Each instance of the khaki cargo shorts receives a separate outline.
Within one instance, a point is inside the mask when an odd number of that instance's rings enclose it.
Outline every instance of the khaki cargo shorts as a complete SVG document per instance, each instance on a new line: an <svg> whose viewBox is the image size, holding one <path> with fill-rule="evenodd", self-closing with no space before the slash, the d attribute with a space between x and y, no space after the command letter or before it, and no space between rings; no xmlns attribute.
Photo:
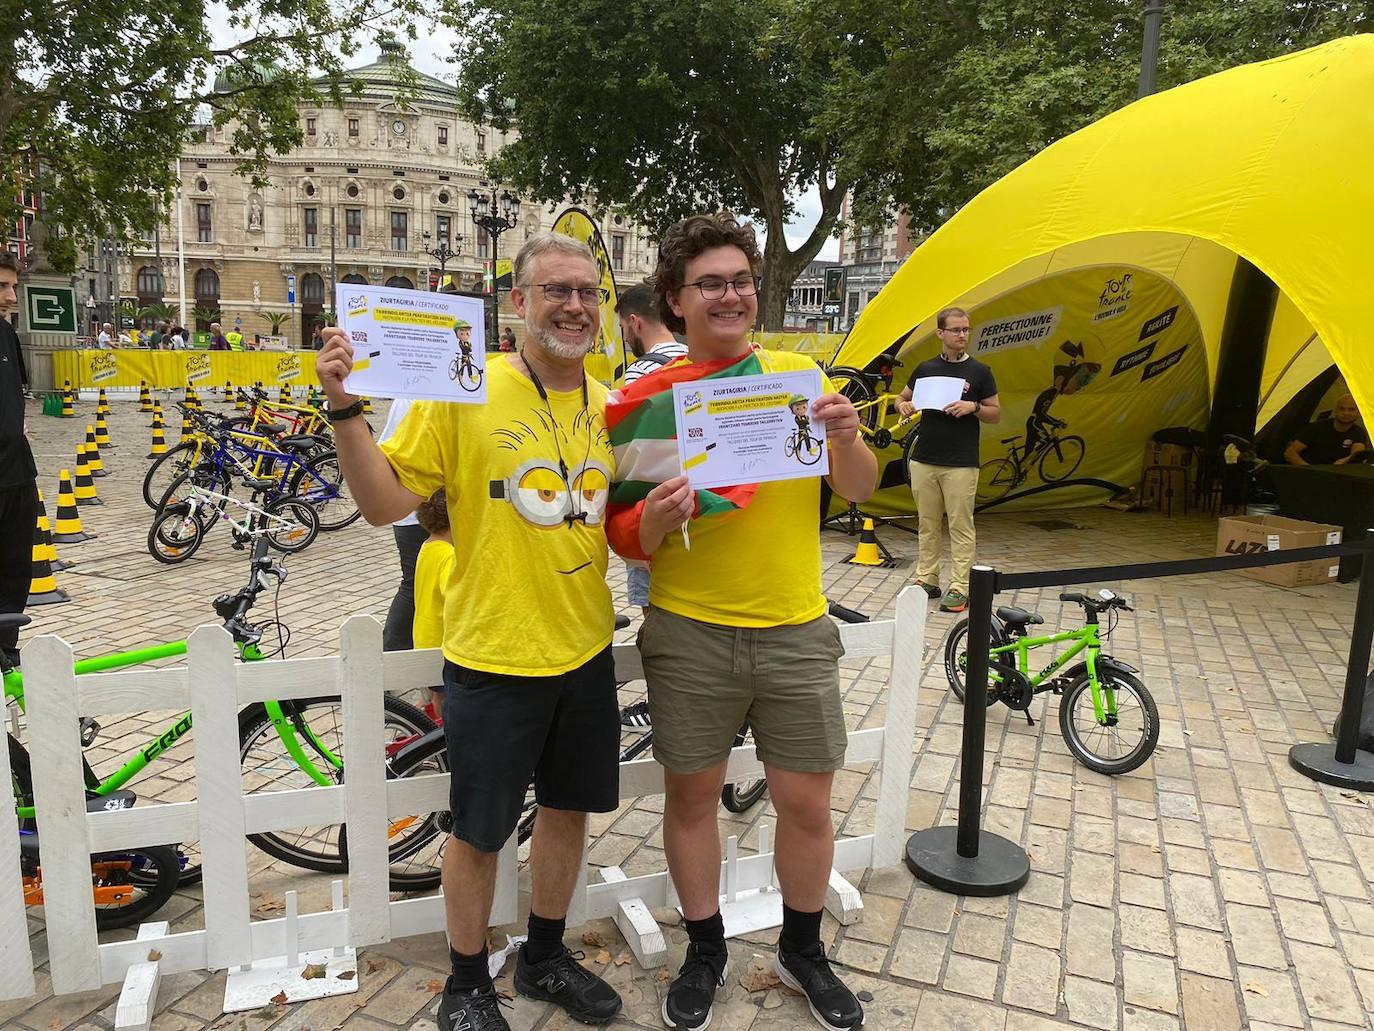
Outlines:
<svg viewBox="0 0 1374 1031"><path fill-rule="evenodd" d="M645 673L654 734L653 755L668 771L684 774L699 772L726 760L741 724L748 720L761 762L798 772L829 772L843 767L848 738L840 698L838 662L844 651L836 624L825 615L805 624L764 628L738 628L706 623L651 607L639 632L638 643Z"/></svg>

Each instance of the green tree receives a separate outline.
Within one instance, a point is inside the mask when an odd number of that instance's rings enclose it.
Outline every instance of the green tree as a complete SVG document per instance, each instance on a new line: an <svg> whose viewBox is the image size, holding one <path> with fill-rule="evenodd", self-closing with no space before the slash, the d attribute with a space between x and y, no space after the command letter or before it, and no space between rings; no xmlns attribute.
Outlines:
<svg viewBox="0 0 1374 1031"><path fill-rule="evenodd" d="M264 311L260 313L269 323L271 327L271 332L273 336L279 336L281 333L281 327L292 320L293 316L291 312L275 311Z"/></svg>
<svg viewBox="0 0 1374 1031"><path fill-rule="evenodd" d="M352 89L342 65L362 45L398 26L413 39L423 17L419 0L390 0L383 6L335 4L328 0L224 0L213 7L243 41L225 49L213 47L206 21L209 6L198 0L151 0L133 5L115 0L9 0L0 27L0 181L40 188L51 263L65 271L73 270L80 241L112 234L127 241L151 226L170 205L176 183L174 159L197 120L229 129L231 145L241 158L240 171L262 186L266 159L301 142L300 101L338 101ZM20 212L14 188L0 191L0 225L13 226Z"/></svg>

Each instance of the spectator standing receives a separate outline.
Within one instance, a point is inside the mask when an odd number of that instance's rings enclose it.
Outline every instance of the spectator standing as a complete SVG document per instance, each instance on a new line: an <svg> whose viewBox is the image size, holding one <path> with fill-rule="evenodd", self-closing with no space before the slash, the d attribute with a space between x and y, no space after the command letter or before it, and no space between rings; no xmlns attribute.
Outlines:
<svg viewBox="0 0 1374 1031"><path fill-rule="evenodd" d="M229 350L230 346L225 336L221 331L221 327L219 323L212 323L210 327L211 338L209 346L209 350Z"/></svg>
<svg viewBox="0 0 1374 1031"><path fill-rule="evenodd" d="M36 469L26 434L22 360L18 338L8 318L16 305L19 268L17 259L7 251L0 251L0 613L22 613L26 605L32 574L32 544L36 514ZM0 648L11 663L18 663L18 629L2 629L0 633Z"/></svg>
<svg viewBox="0 0 1374 1031"><path fill-rule="evenodd" d="M1337 400L1331 417L1315 421L1304 428L1285 450L1284 459L1288 464L1301 465L1349 464L1369 448L1370 440L1366 431L1359 423L1359 410L1352 395L1346 394Z"/></svg>

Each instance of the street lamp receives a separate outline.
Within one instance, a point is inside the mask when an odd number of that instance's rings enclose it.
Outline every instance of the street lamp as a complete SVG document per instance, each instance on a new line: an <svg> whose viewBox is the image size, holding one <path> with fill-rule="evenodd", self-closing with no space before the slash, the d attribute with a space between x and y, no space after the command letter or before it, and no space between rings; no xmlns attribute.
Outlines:
<svg viewBox="0 0 1374 1031"><path fill-rule="evenodd" d="M482 191L475 188L469 192L468 199L473 223L488 234L491 240L492 298L488 340L494 340L499 333L499 292L497 268L499 236L516 226L519 220L519 198L504 189L498 196L496 186L481 182Z"/></svg>
<svg viewBox="0 0 1374 1031"><path fill-rule="evenodd" d="M422 231L423 251L439 264L440 270L440 286L446 271L446 266L448 262L457 258L461 253L463 237L460 233L455 238L458 247L450 248L447 239L441 240L436 248L428 246L431 236L429 229Z"/></svg>

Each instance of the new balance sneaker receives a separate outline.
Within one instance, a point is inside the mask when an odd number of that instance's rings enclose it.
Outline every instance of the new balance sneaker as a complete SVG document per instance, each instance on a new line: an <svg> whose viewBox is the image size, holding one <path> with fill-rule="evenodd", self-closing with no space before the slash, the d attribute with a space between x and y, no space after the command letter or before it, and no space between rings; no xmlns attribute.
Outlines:
<svg viewBox="0 0 1374 1031"><path fill-rule="evenodd" d="M610 985L578 962L579 957L564 947L558 954L540 963L529 963L523 950L519 952L514 977L515 988L520 994L533 999L551 1002L561 1007L577 1020L589 1024L604 1024L613 1019L623 1006L620 996Z"/></svg>
<svg viewBox="0 0 1374 1031"><path fill-rule="evenodd" d="M832 971L822 945L818 942L809 949L801 952L790 952L778 949L776 971L783 984L805 995L812 1015L819 1024L830 1031L850 1031L863 1025L864 1015L862 1006L854 995Z"/></svg>
<svg viewBox="0 0 1374 1031"><path fill-rule="evenodd" d="M705 948L689 943L683 964L676 979L671 983L663 1005L662 1016L667 1027L684 1031L702 1031L711 1023L712 1009L717 989L724 984L728 963L728 954L723 942L717 949Z"/></svg>
<svg viewBox="0 0 1374 1031"><path fill-rule="evenodd" d="M939 606L939 611L955 613L965 611L968 604L967 598L963 593L951 588L943 597Z"/></svg>
<svg viewBox="0 0 1374 1031"><path fill-rule="evenodd" d="M463 991L452 989L452 979L450 976L441 998L437 1016L438 1031L510 1031L509 1024L499 1010L504 1001L496 992L494 986L490 983L481 988Z"/></svg>
<svg viewBox="0 0 1374 1031"><path fill-rule="evenodd" d="M936 584L917 579L914 584L924 591L931 600L940 598L941 594L940 587Z"/></svg>

